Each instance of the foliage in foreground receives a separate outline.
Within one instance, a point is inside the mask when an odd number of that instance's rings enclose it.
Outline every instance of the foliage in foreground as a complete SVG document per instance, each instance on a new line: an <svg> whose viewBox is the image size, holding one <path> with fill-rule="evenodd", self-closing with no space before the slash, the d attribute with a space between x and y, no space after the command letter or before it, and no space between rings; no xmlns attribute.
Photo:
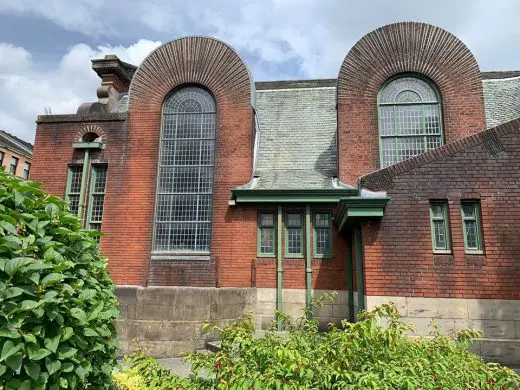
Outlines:
<svg viewBox="0 0 520 390"><path fill-rule="evenodd" d="M131 367L123 373L118 373L120 390L217 389L456 389L520 389L520 376L510 369L491 363L484 363L481 358L467 351L474 337L482 336L478 331L462 330L455 337L441 336L433 326L432 338L422 338L410 337L404 334L412 328L403 323L395 306L390 304L361 314L361 320L356 323L343 322L341 327L332 326L327 332L321 333L315 320L304 317L293 323L290 318L278 314L289 332L288 337L281 337L275 330L275 326L262 338L254 338L255 328L252 316L248 315L234 325L221 330L222 350L216 353L192 353L185 358L192 363L192 373L187 379L172 375L155 360L138 351L129 357ZM380 321L387 322L387 327L380 327Z"/></svg>
<svg viewBox="0 0 520 390"><path fill-rule="evenodd" d="M25 390L34 389L84 388L105 389L114 387L111 378L112 367L116 364L115 357L117 346L115 319L118 314L116 297L113 292L113 285L106 268L106 260L100 256L95 238L98 233L82 230L78 219L68 211L66 203L56 197L48 196L34 183L18 179L0 171L0 388Z"/></svg>

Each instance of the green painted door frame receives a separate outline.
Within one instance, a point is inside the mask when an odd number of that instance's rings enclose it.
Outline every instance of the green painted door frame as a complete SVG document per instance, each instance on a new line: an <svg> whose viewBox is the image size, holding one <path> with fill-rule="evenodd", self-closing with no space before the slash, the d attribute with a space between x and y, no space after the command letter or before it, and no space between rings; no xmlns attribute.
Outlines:
<svg viewBox="0 0 520 390"><path fill-rule="evenodd" d="M80 219L83 226L85 208L86 196L86 189L88 177L90 161L89 160L89 149L85 149L84 156L82 176L80 194L79 198L78 211L78 216Z"/></svg>
<svg viewBox="0 0 520 390"><path fill-rule="evenodd" d="M355 242L356 264L357 293L358 301L358 307L356 315L361 311L365 310L364 294L363 273L363 260L362 237L362 229L359 223L354 227L355 233Z"/></svg>
<svg viewBox="0 0 520 390"><path fill-rule="evenodd" d="M277 209L277 282L276 303L276 307L277 311L283 311L282 304L282 290L283 274L282 251L282 207L280 204ZM281 330L282 324L279 319L277 325L278 330Z"/></svg>
<svg viewBox="0 0 520 390"><path fill-rule="evenodd" d="M306 213L305 218L306 222L305 226L306 244L306 305L308 316L312 317L311 305L312 303L312 268L311 245L311 209L310 204L306 204Z"/></svg>
<svg viewBox="0 0 520 390"><path fill-rule="evenodd" d="M348 296L348 314L350 323L355 321L355 315L354 292L353 290L354 286L354 279L353 258L352 245L353 241L351 232L348 232L346 236L347 244L347 251L346 255L347 255L346 259L347 263L347 274Z"/></svg>

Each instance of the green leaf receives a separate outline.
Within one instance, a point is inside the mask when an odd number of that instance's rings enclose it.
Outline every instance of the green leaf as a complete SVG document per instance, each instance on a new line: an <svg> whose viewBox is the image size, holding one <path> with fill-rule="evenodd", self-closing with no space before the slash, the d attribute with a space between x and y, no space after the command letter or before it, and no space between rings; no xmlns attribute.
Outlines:
<svg viewBox="0 0 520 390"><path fill-rule="evenodd" d="M85 380L85 375L87 372L82 366L78 366L77 368L76 366L75 372L83 383Z"/></svg>
<svg viewBox="0 0 520 390"><path fill-rule="evenodd" d="M70 327L66 327L61 330L62 340L63 341L65 341L69 339L73 334L73 329Z"/></svg>
<svg viewBox="0 0 520 390"><path fill-rule="evenodd" d="M29 358L32 360L36 360L34 361L40 360L48 356L52 353L51 351L45 348L40 348L38 349L33 351L29 350Z"/></svg>
<svg viewBox="0 0 520 390"><path fill-rule="evenodd" d="M45 212L50 216L55 216L53 215L59 212L59 209L57 205L53 203L49 203L45 208Z"/></svg>
<svg viewBox="0 0 520 390"><path fill-rule="evenodd" d="M30 362L26 362L24 365L24 368L27 374L35 381L37 381L40 374L40 365L35 363Z"/></svg>
<svg viewBox="0 0 520 390"><path fill-rule="evenodd" d="M14 344L14 342L10 340L6 340L2 348L2 351L0 355L0 362L4 361L5 360L16 353L23 347L23 343L20 343Z"/></svg>
<svg viewBox="0 0 520 390"><path fill-rule="evenodd" d="M39 282L40 278L40 274L37 272L33 272L29 277L29 278L33 283L37 285Z"/></svg>
<svg viewBox="0 0 520 390"><path fill-rule="evenodd" d="M80 323L84 324L88 323L86 314L82 309L78 308L72 308L70 312L72 317L73 317L79 320L80 322Z"/></svg>
<svg viewBox="0 0 520 390"><path fill-rule="evenodd" d="M65 277L66 276L60 273L52 273L50 274L49 274L42 279L41 283L46 286L56 283L63 280Z"/></svg>
<svg viewBox="0 0 520 390"><path fill-rule="evenodd" d="M14 196L14 199L15 207L18 207L25 199L25 197L19 192L15 189L13 192Z"/></svg>
<svg viewBox="0 0 520 390"><path fill-rule="evenodd" d="M58 335L53 338L46 338L44 344L46 348L55 353L56 351L61 338L61 335Z"/></svg>
<svg viewBox="0 0 520 390"><path fill-rule="evenodd" d="M59 359L66 359L71 357L75 355L78 349L71 347L61 346L63 347L59 347L58 351L58 355Z"/></svg>
<svg viewBox="0 0 520 390"><path fill-rule="evenodd" d="M18 352L13 355L10 356L6 359L6 363L14 372L19 373L21 368L23 357L22 353Z"/></svg>
<svg viewBox="0 0 520 390"><path fill-rule="evenodd" d="M62 368L63 366L62 371L66 373L71 372L74 368L74 364L70 362L64 362Z"/></svg>
<svg viewBox="0 0 520 390"><path fill-rule="evenodd" d="M84 331L84 335L87 337L95 337L100 335L94 330L90 328L85 328Z"/></svg>
<svg viewBox="0 0 520 390"><path fill-rule="evenodd" d="M4 375L7 370L7 366L3 364L0 364L0 378Z"/></svg>
<svg viewBox="0 0 520 390"><path fill-rule="evenodd" d="M11 234L16 235L18 234L16 228L10 223L6 221L0 221L0 227L1 227L5 230Z"/></svg>
<svg viewBox="0 0 520 390"><path fill-rule="evenodd" d="M29 343L37 344L37 340L35 336L36 335L30 334L24 334L23 337L26 342Z"/></svg>
<svg viewBox="0 0 520 390"><path fill-rule="evenodd" d="M9 276L13 276L17 271L26 266L34 262L34 259L30 258L22 257L17 257L19 258L14 258L8 261L5 266L5 270L4 270Z"/></svg>
<svg viewBox="0 0 520 390"><path fill-rule="evenodd" d="M45 360L45 364L49 375L51 375L57 371L61 368L61 362L58 360L52 360L51 358L47 357Z"/></svg>
<svg viewBox="0 0 520 390"><path fill-rule="evenodd" d="M84 301L89 300L95 297L97 293L96 290L90 289L84 289L80 294L78 298Z"/></svg>
<svg viewBox="0 0 520 390"><path fill-rule="evenodd" d="M23 301L22 301L20 306L20 310L25 311L29 311L35 309L42 303L31 300L25 300Z"/></svg>
<svg viewBox="0 0 520 390"><path fill-rule="evenodd" d="M20 296L23 292L24 290L18 287L10 287L5 290L3 298L6 299L14 298L15 297Z"/></svg>

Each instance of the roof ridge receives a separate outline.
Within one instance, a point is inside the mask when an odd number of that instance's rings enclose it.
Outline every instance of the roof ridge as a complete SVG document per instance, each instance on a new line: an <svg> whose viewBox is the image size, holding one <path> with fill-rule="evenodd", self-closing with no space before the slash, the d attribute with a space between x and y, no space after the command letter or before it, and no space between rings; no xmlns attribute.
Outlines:
<svg viewBox="0 0 520 390"><path fill-rule="evenodd" d="M496 154L504 149L498 138L504 135L515 133L520 133L520 117L510 121L451 142L425 152L394 164L362 176L358 180L359 184L367 180L384 188L390 185L393 178L407 172L462 151L484 143L490 154Z"/></svg>

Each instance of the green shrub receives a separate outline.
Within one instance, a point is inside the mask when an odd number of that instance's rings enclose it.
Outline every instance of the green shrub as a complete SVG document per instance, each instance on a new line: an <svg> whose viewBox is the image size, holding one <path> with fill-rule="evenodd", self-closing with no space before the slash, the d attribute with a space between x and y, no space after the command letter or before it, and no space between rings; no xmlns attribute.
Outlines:
<svg viewBox="0 0 520 390"><path fill-rule="evenodd" d="M192 363L192 372L189 378L179 378L160 367L156 361L138 352L130 358L132 376L141 375L141 389L275 389L450 389L495 389L500 390L520 388L520 377L511 370L492 363L484 363L481 358L467 351L473 338L481 335L475 331L463 330L453 337L442 336L433 328L432 338L409 337L405 333L411 328L402 322L394 305L383 305L372 312L363 312L360 322L354 323L344 322L341 327L332 326L326 333L319 332L317 321L303 317L297 323L284 316L280 316L289 332L287 337L282 337L273 329L262 338L254 338L255 329L253 318L249 315L230 327L221 330L222 350L215 353L192 353L186 359ZM380 327L381 320L387 323L387 327Z"/></svg>
<svg viewBox="0 0 520 390"><path fill-rule="evenodd" d="M0 382L7 389L40 389L77 388L105 389L114 387L111 380L111 372L114 365L117 346L115 319L118 315L117 302L106 266L106 260L100 256L95 238L99 233L86 231L80 228L79 220L69 212L66 203L56 197L48 196L34 183L18 179L0 171Z"/></svg>

